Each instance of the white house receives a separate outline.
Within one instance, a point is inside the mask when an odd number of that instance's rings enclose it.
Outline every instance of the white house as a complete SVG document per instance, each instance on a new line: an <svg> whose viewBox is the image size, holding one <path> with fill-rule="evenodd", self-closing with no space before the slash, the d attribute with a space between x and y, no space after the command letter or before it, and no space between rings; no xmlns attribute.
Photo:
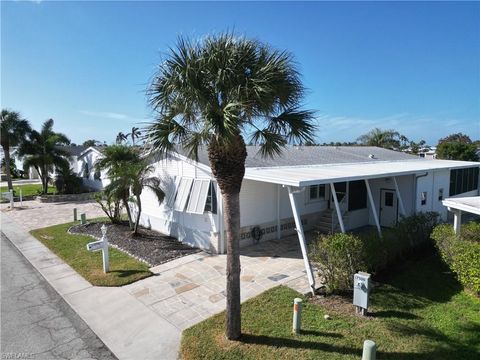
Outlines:
<svg viewBox="0 0 480 360"><path fill-rule="evenodd" d="M442 160L425 160L411 155L375 147L290 147L284 150L281 157L270 159L261 158L256 147L249 145L245 176L240 195L241 217L241 246L293 234L299 227L294 218L296 212L305 230L316 229L327 231L346 231L370 225L376 226L378 230L396 222L402 214L407 216L416 212L436 211L446 220L447 212L441 203L445 197L478 195L478 183L480 163ZM184 242L217 253L225 253L225 242L221 195L208 164L208 158L205 150L200 150L198 162L190 160L180 151L155 162L155 175L163 179L167 193L167 199L161 206L154 197L146 188L142 196L143 211L141 221L144 226L169 234Z"/></svg>
<svg viewBox="0 0 480 360"><path fill-rule="evenodd" d="M102 171L100 172L95 169L95 165L98 159L102 157L102 150L105 148L102 146L93 146L85 149L79 154L77 158L77 162L75 170L76 174L82 178L84 185L91 189L96 190L100 190L110 182L106 174L106 171Z"/></svg>

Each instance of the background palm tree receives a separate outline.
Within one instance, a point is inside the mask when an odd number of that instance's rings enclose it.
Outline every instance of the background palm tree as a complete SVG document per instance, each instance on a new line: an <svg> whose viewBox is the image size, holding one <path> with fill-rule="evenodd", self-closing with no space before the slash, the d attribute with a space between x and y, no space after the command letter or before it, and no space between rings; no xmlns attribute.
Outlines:
<svg viewBox="0 0 480 360"><path fill-rule="evenodd" d="M116 137L116 144L121 144L128 139L128 136L122 132L119 132Z"/></svg>
<svg viewBox="0 0 480 360"><path fill-rule="evenodd" d="M29 136L29 140L22 143L18 152L20 156L25 156L24 163L25 168L32 166L37 170L42 182L42 193L45 194L48 192L48 185L50 173L56 168L63 168L69 166L68 159L70 155L67 151L63 150L60 146L70 144L70 140L66 135L52 131L54 123L53 119L49 119L43 124L40 132L32 130Z"/></svg>
<svg viewBox="0 0 480 360"><path fill-rule="evenodd" d="M397 131L393 130L384 130L377 128L375 128L365 134L360 136L357 140L360 144L368 146L374 146L391 149L399 149L400 145L400 139L401 135Z"/></svg>
<svg viewBox="0 0 480 360"><path fill-rule="evenodd" d="M10 147L20 145L31 131L31 127L28 121L22 118L20 114L17 112L2 109L0 120L0 142L4 152L6 173L7 181L9 190L13 189L10 168L11 161L10 154Z"/></svg>
<svg viewBox="0 0 480 360"><path fill-rule="evenodd" d="M193 42L181 37L160 66L149 91L151 104L156 112L157 120L147 128L147 137L153 148L163 152L173 150L175 143L183 146L192 158L197 158L199 146L207 146L210 166L222 193L227 236L227 294L226 335L228 339L238 339L241 335L240 308L240 264L239 249L240 227L240 209L239 194L245 170L245 161L247 154L244 137L248 135L253 143L260 144L261 155L272 156L280 153L283 146L290 142L313 141L312 111L300 111L299 106L304 94L304 89L291 55L284 51L278 51L261 42L227 34L216 36L209 36L198 42Z"/></svg>
<svg viewBox="0 0 480 360"><path fill-rule="evenodd" d="M136 127L132 127L131 132L129 135L131 136L133 146L135 146L135 139L138 139L141 135L141 131Z"/></svg>

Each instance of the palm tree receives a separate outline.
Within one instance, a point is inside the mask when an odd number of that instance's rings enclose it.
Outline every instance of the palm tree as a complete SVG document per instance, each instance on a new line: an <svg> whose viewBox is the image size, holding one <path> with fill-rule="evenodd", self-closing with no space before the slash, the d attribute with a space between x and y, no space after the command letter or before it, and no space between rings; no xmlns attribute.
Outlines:
<svg viewBox="0 0 480 360"><path fill-rule="evenodd" d="M50 179L49 174L56 168L63 168L69 166L68 159L70 155L67 151L63 150L60 146L70 144L70 140L66 135L59 133L53 131L54 119L49 119L44 122L40 132L33 130L29 136L29 140L22 143L18 152L20 156L25 156L24 165L26 168L33 166L38 172L42 182L42 194L48 193L48 183Z"/></svg>
<svg viewBox="0 0 480 360"><path fill-rule="evenodd" d="M260 144L262 156L272 156L280 154L283 146L294 141L300 143L313 140L313 112L300 110L299 105L305 92L292 57L288 52L275 50L266 44L230 34L222 34L207 37L197 43L180 37L175 48L171 49L166 61L161 64L149 90L150 102L156 113L157 120L149 126L146 133L153 148L161 152L172 151L176 144L184 147L192 158L196 159L199 147L206 146L211 169L221 190L224 206L227 237L227 290L226 335L229 340L239 339L241 335L240 302L240 264L239 249L240 227L240 208L239 195L245 171L245 161L247 154L244 136L250 136L253 143Z"/></svg>
<svg viewBox="0 0 480 360"><path fill-rule="evenodd" d="M357 140L360 144L368 146L374 146L391 149L398 149L400 146L400 135L397 131L393 130L384 130L377 128L375 128L365 134L360 136Z"/></svg>
<svg viewBox="0 0 480 360"><path fill-rule="evenodd" d="M117 135L116 140L116 144L121 144L128 139L128 136L122 132L119 132Z"/></svg>
<svg viewBox="0 0 480 360"><path fill-rule="evenodd" d="M160 205L164 199L165 194L161 187L161 180L157 177L150 177L154 170L153 165L149 164L148 159L145 159L140 162L135 164L128 164L128 170L126 175L132 180L131 191L136 200L137 212L134 229L134 234L137 234L142 208L141 195L145 187L154 193Z"/></svg>
<svg viewBox="0 0 480 360"><path fill-rule="evenodd" d="M0 141L4 153L7 182L9 191L13 189L10 168L11 159L10 154L10 147L20 145L31 131L31 127L28 121L22 118L18 112L13 112L2 108L0 120Z"/></svg>
<svg viewBox="0 0 480 360"><path fill-rule="evenodd" d="M108 192L115 195L121 199L127 213L130 228L133 230L134 226L128 202L130 194L129 189L132 183L128 177L123 175L125 166L125 164L136 164L140 162L140 156L135 149L124 145L112 145L104 148L102 158L99 159L95 166L97 171L106 170L108 176L111 181L108 187Z"/></svg>
<svg viewBox="0 0 480 360"><path fill-rule="evenodd" d="M132 127L130 135L132 139L132 143L134 147L135 145L135 141L136 137L138 139L141 135L141 131L136 127Z"/></svg>

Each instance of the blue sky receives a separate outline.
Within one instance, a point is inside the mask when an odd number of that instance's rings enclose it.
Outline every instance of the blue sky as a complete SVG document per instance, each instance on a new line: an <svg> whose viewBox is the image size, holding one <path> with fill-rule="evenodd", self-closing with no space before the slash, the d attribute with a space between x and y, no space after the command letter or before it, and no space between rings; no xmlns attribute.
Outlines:
<svg viewBox="0 0 480 360"><path fill-rule="evenodd" d="M480 139L480 3L414 2L402 3L256 2L241 3L229 2L64 2L26 1L28 2L1 2L1 106L19 111L37 128L46 118L54 118L57 129L64 132L76 143L93 138L111 143L119 131L127 132L133 125L151 118L152 114L144 93L162 55L174 44L178 35L198 37L215 32L234 29L237 33L256 38L294 53L308 91L304 106L318 111L318 127L317 138L319 142L350 141L374 127L393 128L415 140L424 139L435 145L439 138L454 132L463 132L475 139Z"/></svg>

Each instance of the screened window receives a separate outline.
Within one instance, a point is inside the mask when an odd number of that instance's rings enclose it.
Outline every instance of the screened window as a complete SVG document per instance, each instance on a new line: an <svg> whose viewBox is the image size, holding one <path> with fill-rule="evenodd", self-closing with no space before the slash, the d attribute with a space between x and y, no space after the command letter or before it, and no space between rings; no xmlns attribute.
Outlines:
<svg viewBox="0 0 480 360"><path fill-rule="evenodd" d="M325 199L325 185L313 185L311 186L310 187L309 198L310 200L314 200Z"/></svg>
<svg viewBox="0 0 480 360"><path fill-rule="evenodd" d="M358 181L353 181L349 183L349 190L348 207L349 211L363 209L367 208L367 192L365 183L362 179Z"/></svg>
<svg viewBox="0 0 480 360"><path fill-rule="evenodd" d="M218 213L217 212L217 199L216 195L215 184L212 182L210 182L210 185L205 205L204 211L206 212L210 212L214 214Z"/></svg>
<svg viewBox="0 0 480 360"><path fill-rule="evenodd" d="M347 189L347 182L340 182L338 183L334 183L335 190L337 197L337 199L339 202L343 200L343 199L346 195Z"/></svg>
<svg viewBox="0 0 480 360"><path fill-rule="evenodd" d="M450 188L449 195L452 196L463 193L479 189L478 188L479 174L479 167L470 167L472 168L456 169L451 170L450 175Z"/></svg>

